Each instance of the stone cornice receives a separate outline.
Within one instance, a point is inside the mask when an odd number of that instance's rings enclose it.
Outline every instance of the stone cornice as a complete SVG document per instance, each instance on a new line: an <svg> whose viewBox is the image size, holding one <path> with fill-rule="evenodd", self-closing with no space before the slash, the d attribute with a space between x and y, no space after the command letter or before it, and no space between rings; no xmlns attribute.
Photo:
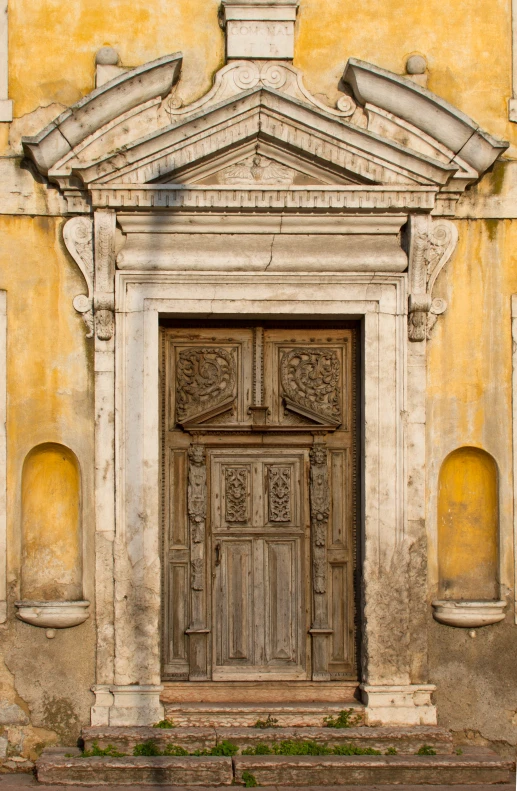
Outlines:
<svg viewBox="0 0 517 791"><path fill-rule="evenodd" d="M265 212L302 211L310 213L352 212L430 212L435 206L437 187L404 188L376 186L361 186L291 187L284 189L272 187L243 189L225 186L212 187L176 185L140 185L113 184L109 186L89 185L93 208L136 209L182 209L195 210L202 209Z"/></svg>

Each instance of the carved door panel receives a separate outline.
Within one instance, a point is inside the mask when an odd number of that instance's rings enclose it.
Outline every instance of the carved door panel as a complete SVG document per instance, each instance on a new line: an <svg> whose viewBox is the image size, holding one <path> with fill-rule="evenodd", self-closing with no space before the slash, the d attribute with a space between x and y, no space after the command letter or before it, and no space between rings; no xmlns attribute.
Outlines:
<svg viewBox="0 0 517 791"><path fill-rule="evenodd" d="M304 479L306 454L258 449L245 452L239 449L233 452L211 452L211 485L213 577L213 680L305 679L307 646L306 578L308 525Z"/></svg>
<svg viewBox="0 0 517 791"><path fill-rule="evenodd" d="M162 412L163 462L163 680L356 680L354 604L355 542L355 330L348 327L277 327L265 325L226 327L214 326L162 330L163 407Z"/></svg>

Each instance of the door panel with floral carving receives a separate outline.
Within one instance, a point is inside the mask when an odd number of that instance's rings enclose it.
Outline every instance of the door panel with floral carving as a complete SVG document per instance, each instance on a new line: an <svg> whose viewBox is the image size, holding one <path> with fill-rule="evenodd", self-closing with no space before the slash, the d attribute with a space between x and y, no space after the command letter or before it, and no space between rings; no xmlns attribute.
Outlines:
<svg viewBox="0 0 517 791"><path fill-rule="evenodd" d="M357 679L354 614L356 465L355 420L355 328L349 325L253 324L236 323L229 327L200 322L198 326L169 326L162 329L163 547L163 680L243 681L323 681Z"/></svg>

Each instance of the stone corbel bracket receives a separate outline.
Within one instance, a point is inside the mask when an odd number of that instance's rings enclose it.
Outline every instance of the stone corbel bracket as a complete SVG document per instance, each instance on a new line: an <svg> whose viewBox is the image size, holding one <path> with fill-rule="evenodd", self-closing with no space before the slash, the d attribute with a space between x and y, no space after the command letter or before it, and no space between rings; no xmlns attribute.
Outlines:
<svg viewBox="0 0 517 791"><path fill-rule="evenodd" d="M438 316L445 312L447 305L444 299L433 298L432 293L437 277L456 249L458 238L457 228L452 222L445 220L433 220L429 216L416 215L409 218L409 276L408 335L410 341L421 342L429 338Z"/></svg>
<svg viewBox="0 0 517 791"><path fill-rule="evenodd" d="M63 238L68 251L78 266L85 279L88 293L77 295L73 301L73 306L78 313L82 314L83 320L88 330L86 337L91 339L94 334L93 297L94 264L93 255L93 223L92 219L80 216L68 220L63 229Z"/></svg>
<svg viewBox="0 0 517 791"><path fill-rule="evenodd" d="M114 295L112 291L94 289L95 272L94 261L94 224L93 219L81 216L70 219L65 225L63 231L63 237L67 249L83 274L87 288L87 294L81 294L76 296L73 301L73 305L76 311L81 314L88 331L86 337L91 339L96 332L98 340L109 341L114 335ZM108 216L101 216L97 224L97 241L98 253L97 258L104 268L109 267L111 261L114 257L112 238L112 219ZM107 288L107 283L100 284Z"/></svg>

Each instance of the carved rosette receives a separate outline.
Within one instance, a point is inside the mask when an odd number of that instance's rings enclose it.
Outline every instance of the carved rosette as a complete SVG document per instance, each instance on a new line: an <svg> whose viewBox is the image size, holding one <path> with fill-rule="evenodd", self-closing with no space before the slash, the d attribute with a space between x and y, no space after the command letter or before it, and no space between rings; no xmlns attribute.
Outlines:
<svg viewBox="0 0 517 791"><path fill-rule="evenodd" d="M439 315L445 312L448 304L442 299L433 299L432 292L439 273L450 259L456 247L458 239L458 230L450 221L444 220L433 221L429 216L415 216L410 219L410 285L408 331L409 341L420 342L429 337Z"/></svg>
<svg viewBox="0 0 517 791"><path fill-rule="evenodd" d="M327 562L326 549L330 507L330 490L328 468L327 449L322 446L315 446L310 452L310 500L311 530L313 565L313 589L315 594L326 594L327 580Z"/></svg>
<svg viewBox="0 0 517 791"><path fill-rule="evenodd" d="M230 350L217 347L194 347L180 350L177 361L176 390L176 415L178 424L185 423L194 419L202 420L224 412L232 407L236 396L236 364L234 356Z"/></svg>
<svg viewBox="0 0 517 791"><path fill-rule="evenodd" d="M268 514L269 522L278 523L289 523L291 520L291 467L271 466L268 471Z"/></svg>
<svg viewBox="0 0 517 791"><path fill-rule="evenodd" d="M227 467L225 470L225 518L227 523L239 523L243 524L247 523L249 519L248 506L248 491L249 481L248 469L245 467Z"/></svg>
<svg viewBox="0 0 517 791"><path fill-rule="evenodd" d="M203 446L193 445L188 452L189 460L188 483L188 511L191 540L194 544L204 543L207 506L207 480L205 450Z"/></svg>
<svg viewBox="0 0 517 791"><path fill-rule="evenodd" d="M341 424L340 381L340 363L337 353L331 349L309 347L293 349L283 354L280 363L280 377L283 394L286 405L289 409L319 422L337 425Z"/></svg>
<svg viewBox="0 0 517 791"><path fill-rule="evenodd" d="M86 337L91 338L94 333L93 300L94 259L93 252L93 221L86 217L74 217L66 222L63 231L63 238L68 251L81 271L85 280L87 288L87 295L83 294L77 295L72 302L76 311L81 314L88 331Z"/></svg>

